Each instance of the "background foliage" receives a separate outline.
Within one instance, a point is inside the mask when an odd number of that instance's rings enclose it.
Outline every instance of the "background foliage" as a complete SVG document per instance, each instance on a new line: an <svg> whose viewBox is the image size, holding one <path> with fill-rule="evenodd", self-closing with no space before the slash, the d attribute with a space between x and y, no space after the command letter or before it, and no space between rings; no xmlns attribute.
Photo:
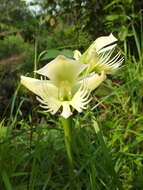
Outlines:
<svg viewBox="0 0 143 190"><path fill-rule="evenodd" d="M121 189L132 190L142 190L143 184L143 134L143 118L142 114L143 106L143 28L142 13L143 1L137 0L44 0L34 0L28 4L23 0L0 0L0 82L0 189L5 190L58 190L62 189L93 190L100 190L104 189L111 190ZM116 75L110 76L108 80L93 94L93 99L92 103L86 111L80 115L76 114L74 120L75 124L73 148L75 152L75 175L73 181L69 181L67 174L67 167L62 127L56 116L47 115L41 111L36 100L29 91L19 85L19 81L22 74L32 76L35 67L39 68L58 55L62 54L72 58L73 54L72 51L76 49L83 51L98 37L104 35L108 35L112 32L119 40L120 49L125 58L123 67L118 71ZM31 11L30 7L39 6L38 11ZM99 106L92 110L93 107L99 103ZM70 186L75 180L74 188Z"/></svg>

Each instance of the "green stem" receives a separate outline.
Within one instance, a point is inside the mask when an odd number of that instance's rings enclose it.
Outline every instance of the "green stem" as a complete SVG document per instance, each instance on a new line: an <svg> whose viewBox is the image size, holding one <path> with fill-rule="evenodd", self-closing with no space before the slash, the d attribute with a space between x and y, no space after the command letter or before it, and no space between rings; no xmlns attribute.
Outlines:
<svg viewBox="0 0 143 190"><path fill-rule="evenodd" d="M72 173L73 168L73 164L72 151L71 147L72 143L72 133L71 135L72 129L72 121L71 117L70 117L66 119L62 117L61 119L64 131L64 137L66 149L68 160L70 168L70 173Z"/></svg>
<svg viewBox="0 0 143 190"><path fill-rule="evenodd" d="M38 60L37 59L37 55L38 43L36 38L35 42L34 53L35 54L34 57L34 71L38 70L37 69ZM36 76L36 72L34 72L34 79Z"/></svg>

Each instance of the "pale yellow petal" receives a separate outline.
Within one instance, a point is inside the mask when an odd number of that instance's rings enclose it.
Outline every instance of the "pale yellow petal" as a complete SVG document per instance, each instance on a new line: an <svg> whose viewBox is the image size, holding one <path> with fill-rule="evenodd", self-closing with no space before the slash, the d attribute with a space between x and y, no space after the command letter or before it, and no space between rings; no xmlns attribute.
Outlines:
<svg viewBox="0 0 143 190"><path fill-rule="evenodd" d="M70 83L70 84L74 82L80 73L85 69L86 65L83 64L78 61L71 59L65 57L60 55L41 69L37 71L35 71L39 74L46 76L51 80L58 86L59 86L63 83Z"/></svg>

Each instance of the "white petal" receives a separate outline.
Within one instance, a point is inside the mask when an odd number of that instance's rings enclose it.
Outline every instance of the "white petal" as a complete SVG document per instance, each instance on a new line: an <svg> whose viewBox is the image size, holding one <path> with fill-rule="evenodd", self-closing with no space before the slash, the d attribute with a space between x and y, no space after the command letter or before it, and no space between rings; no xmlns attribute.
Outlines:
<svg viewBox="0 0 143 190"><path fill-rule="evenodd" d="M83 81L82 79L81 83L85 83L87 86L88 90L92 91L98 87L106 78L106 76L104 72L104 70L101 74L97 74L93 73L88 77L86 77Z"/></svg>
<svg viewBox="0 0 143 190"><path fill-rule="evenodd" d="M115 43L113 46L113 42L114 44L117 40L113 35L113 34L108 35L110 36L103 36L96 39L94 43L94 48L95 46L96 51L98 54L105 51L112 49L117 45Z"/></svg>
<svg viewBox="0 0 143 190"><path fill-rule="evenodd" d="M21 83L31 91L40 97L37 97L38 101L39 101L44 105L43 107L45 108L53 114L55 114L61 106L61 102L58 99L58 88L51 83L50 81L46 80L40 80L28 77L22 76L21 77Z"/></svg>
<svg viewBox="0 0 143 190"><path fill-rule="evenodd" d="M75 60L80 60L78 59L82 56L81 55L80 51L76 50L72 53L74 53L74 56Z"/></svg>
<svg viewBox="0 0 143 190"><path fill-rule="evenodd" d="M58 85L60 85L61 82L65 81L69 83L72 83L77 77L86 67L87 66L78 61L70 59L60 55L52 61L46 65L41 69L37 71L35 71L39 74L46 76L53 81Z"/></svg>
<svg viewBox="0 0 143 190"><path fill-rule="evenodd" d="M49 96L59 97L58 96L58 88L52 84L49 80L40 80L28 77L22 76L21 77L21 83L31 91L34 93L39 96L47 94L49 94Z"/></svg>
<svg viewBox="0 0 143 190"><path fill-rule="evenodd" d="M70 101L64 101L63 103L62 101L63 110L61 114L64 118L67 118L71 116L72 114L70 106Z"/></svg>
<svg viewBox="0 0 143 190"><path fill-rule="evenodd" d="M113 44L115 45L111 45L107 47L103 48L102 49L98 51L98 55L99 54L106 51L113 49L115 47L116 47L117 44Z"/></svg>

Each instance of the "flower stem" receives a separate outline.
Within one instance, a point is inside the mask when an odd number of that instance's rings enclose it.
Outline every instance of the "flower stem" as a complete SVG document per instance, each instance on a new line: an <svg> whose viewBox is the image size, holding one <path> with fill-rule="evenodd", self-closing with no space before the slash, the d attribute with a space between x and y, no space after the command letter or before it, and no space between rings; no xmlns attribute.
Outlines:
<svg viewBox="0 0 143 190"><path fill-rule="evenodd" d="M62 117L61 119L64 131L64 137L66 149L68 159L69 165L70 175L72 174L73 170L73 165L72 150L71 146L72 144L72 133L71 135L72 131L72 118L70 117L66 119Z"/></svg>

